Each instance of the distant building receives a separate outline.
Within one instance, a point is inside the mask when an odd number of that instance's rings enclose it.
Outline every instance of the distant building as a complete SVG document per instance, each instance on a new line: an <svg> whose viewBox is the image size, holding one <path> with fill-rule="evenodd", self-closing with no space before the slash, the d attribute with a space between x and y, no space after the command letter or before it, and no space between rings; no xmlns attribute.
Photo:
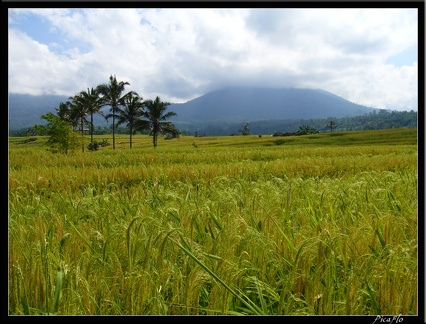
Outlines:
<svg viewBox="0 0 426 324"><path fill-rule="evenodd" d="M73 130L81 133L81 128L77 126L78 127L73 127ZM88 128L83 128L83 132L85 133L89 133L90 131L90 129Z"/></svg>

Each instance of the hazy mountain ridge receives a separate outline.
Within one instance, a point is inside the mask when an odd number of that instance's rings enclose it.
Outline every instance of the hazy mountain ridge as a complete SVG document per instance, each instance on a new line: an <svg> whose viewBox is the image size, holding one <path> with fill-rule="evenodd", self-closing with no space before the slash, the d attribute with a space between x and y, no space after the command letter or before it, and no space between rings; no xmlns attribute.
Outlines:
<svg viewBox="0 0 426 324"><path fill-rule="evenodd" d="M42 95L38 96L23 94L9 94L9 129L14 130L31 127L37 124L46 124L45 120L41 119L41 116L50 112L56 114L55 108L58 108L61 102L65 102L69 100L69 96L51 95ZM96 127L99 126L103 127L108 125L104 117L97 114L94 117L94 122Z"/></svg>
<svg viewBox="0 0 426 324"><path fill-rule="evenodd" d="M269 88L228 88L226 89L214 91L183 104L172 104L169 109L176 112L177 116L171 119L178 121L221 121L225 120L230 121L243 121L247 122L252 121L278 119L307 119L311 118L346 117L354 116L372 112L376 109L356 104L321 89L310 89L288 88L277 89Z"/></svg>
<svg viewBox="0 0 426 324"><path fill-rule="evenodd" d="M268 88L228 88L211 92L182 104L172 103L167 110L176 112L177 116L169 120L178 124L196 122L211 123L212 127L219 122L245 122L280 119L306 119L336 117L334 118L357 116L372 112L376 109L353 103L329 92L319 89L284 88L280 89ZM9 129L20 129L34 126L36 124L44 124L45 122L40 116L49 112L56 113L55 110L61 102L66 102L70 97L50 95L37 96L17 94L9 94ZM95 127L99 126L103 127L108 125L105 119L97 113L94 121Z"/></svg>
<svg viewBox="0 0 426 324"><path fill-rule="evenodd" d="M50 95L44 95L38 96L22 94L9 94L9 105L8 109L9 117L9 129L20 129L34 126L36 124L44 124L45 122L40 117L40 116L49 112L56 113L54 109L59 107L59 103L67 101L68 97L64 96Z"/></svg>

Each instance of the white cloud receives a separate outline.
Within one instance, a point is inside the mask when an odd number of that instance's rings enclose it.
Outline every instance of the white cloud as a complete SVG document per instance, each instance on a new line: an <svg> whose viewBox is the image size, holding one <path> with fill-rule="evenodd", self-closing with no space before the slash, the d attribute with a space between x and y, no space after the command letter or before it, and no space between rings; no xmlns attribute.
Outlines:
<svg viewBox="0 0 426 324"><path fill-rule="evenodd" d="M239 9L85 9L81 10L45 9L9 11L9 92L40 94L44 92L71 95L83 89L107 82L110 75L115 74L118 79L130 83L129 90L137 91L146 99L159 95L164 101L177 102L186 101L218 88L234 85L249 85L275 87L306 87L321 88L358 103L380 108L417 109L417 64L398 67L386 64L386 60L417 44L417 11L412 9ZM43 43L25 30L25 20L41 17L49 22L51 35L57 34L58 42Z"/></svg>

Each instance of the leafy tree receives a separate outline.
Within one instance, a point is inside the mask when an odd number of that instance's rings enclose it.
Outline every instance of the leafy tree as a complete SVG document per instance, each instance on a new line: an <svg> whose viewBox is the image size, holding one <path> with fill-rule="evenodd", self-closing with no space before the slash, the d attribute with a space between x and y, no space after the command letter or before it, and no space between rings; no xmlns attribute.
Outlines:
<svg viewBox="0 0 426 324"><path fill-rule="evenodd" d="M336 129L336 122L334 120L330 120L329 122L328 120L327 127L328 128L329 128L331 132L332 132L335 127Z"/></svg>
<svg viewBox="0 0 426 324"><path fill-rule="evenodd" d="M303 135L312 134L318 133L318 132L315 127L307 125L303 125L299 127L299 131L297 132L299 135Z"/></svg>
<svg viewBox="0 0 426 324"><path fill-rule="evenodd" d="M249 125L248 123L244 123L241 127L239 131L240 133L241 131L242 135L248 135L250 134Z"/></svg>
<svg viewBox="0 0 426 324"><path fill-rule="evenodd" d="M113 139L113 149L115 149L115 120L118 116L119 112L119 108L124 105L124 95L122 95L126 85L131 85L127 82L122 81L118 82L115 75L111 75L109 79L109 83L105 84L98 85L97 90L100 96L100 102L101 106L110 106L110 113L104 117L108 120L111 116L113 119L112 127Z"/></svg>
<svg viewBox="0 0 426 324"><path fill-rule="evenodd" d="M46 133L49 137L47 144L53 152L57 153L58 152L67 154L74 150L78 147L78 135L73 129L71 122L66 121L62 118L51 113L47 113L49 114L42 115L41 118L47 121L47 125L37 125L34 127L42 132Z"/></svg>
<svg viewBox="0 0 426 324"><path fill-rule="evenodd" d="M132 135L137 131L138 122L141 118L143 111L144 105L142 101L144 99L135 92L130 92L124 98L124 108L119 110L117 126L121 124L126 123L130 131L130 148L132 148Z"/></svg>
<svg viewBox="0 0 426 324"><path fill-rule="evenodd" d="M163 127L163 132L165 135L165 139L168 139L179 138L180 134L180 131L176 128L174 124L170 122L166 123L165 123Z"/></svg>
<svg viewBox="0 0 426 324"><path fill-rule="evenodd" d="M143 116L147 118L149 124L144 120L139 123L139 129L143 129L149 127L153 136L153 145L155 149L157 146L157 138L159 133L173 133L174 125L170 122L166 122L167 118L178 115L174 112L166 112L167 108L171 103L161 101L158 95L155 100L144 100L144 106L146 110L143 112Z"/></svg>

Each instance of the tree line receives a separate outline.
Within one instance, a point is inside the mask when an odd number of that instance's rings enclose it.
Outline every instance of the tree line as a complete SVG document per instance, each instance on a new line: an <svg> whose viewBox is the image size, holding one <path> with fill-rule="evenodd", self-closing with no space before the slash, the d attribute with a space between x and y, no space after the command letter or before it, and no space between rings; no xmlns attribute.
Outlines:
<svg viewBox="0 0 426 324"><path fill-rule="evenodd" d="M296 132L302 127L309 126L316 129L320 133L333 131L351 131L374 130L397 128L417 128L418 111L400 111L382 110L378 112L374 112L356 116L336 118L337 117L321 118L291 119L257 120L258 121L247 121L251 135L259 135L273 134L277 132L287 133ZM247 130L241 129L242 122L225 121L214 123L196 121L191 123L187 122L175 122L176 127L180 129L181 134L202 134L206 136L217 136L239 134L247 133Z"/></svg>
<svg viewBox="0 0 426 324"><path fill-rule="evenodd" d="M113 149L115 149L115 139L116 131L119 125L125 124L130 134L130 148L132 148L132 137L138 131L147 131L153 136L153 146L157 148L157 138L160 133L167 133L175 137L179 135L173 123L167 121L171 116L176 116L175 112L167 111L170 102L161 102L159 95L153 100L145 100L135 91L125 92L125 85L131 85L127 82L117 80L115 75L111 75L108 83L101 84L96 87L81 91L65 102L61 102L56 110L56 115L51 112L40 117L47 121L47 125L35 125L35 131L49 135L47 144L56 151L67 153L76 146L78 141L76 131L81 133L82 152L84 152L83 138L86 130L90 135L89 149L98 148L94 140L94 114L101 114L107 121L112 118ZM101 109L105 107L111 107L106 113Z"/></svg>

